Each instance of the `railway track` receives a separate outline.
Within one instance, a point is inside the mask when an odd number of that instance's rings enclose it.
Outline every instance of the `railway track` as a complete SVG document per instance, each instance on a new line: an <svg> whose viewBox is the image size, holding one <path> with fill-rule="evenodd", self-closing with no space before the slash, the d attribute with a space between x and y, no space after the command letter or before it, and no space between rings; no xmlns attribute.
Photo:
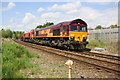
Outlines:
<svg viewBox="0 0 120 80"><path fill-rule="evenodd" d="M23 45L37 49L43 50L51 53L55 53L55 54L69 58L75 60L87 63L88 64L92 65L98 68L103 69L107 71L115 74L120 75L120 69L119 71L120 63L119 58L120 56L116 56L112 55L104 54L89 52L79 52L67 51L53 48L39 45L34 44L20 41L18 40L13 40L16 42Z"/></svg>
<svg viewBox="0 0 120 80"><path fill-rule="evenodd" d="M114 60L120 61L120 56L118 56L107 54L98 53L92 52L83 52L85 55L94 56L105 58L109 59Z"/></svg>

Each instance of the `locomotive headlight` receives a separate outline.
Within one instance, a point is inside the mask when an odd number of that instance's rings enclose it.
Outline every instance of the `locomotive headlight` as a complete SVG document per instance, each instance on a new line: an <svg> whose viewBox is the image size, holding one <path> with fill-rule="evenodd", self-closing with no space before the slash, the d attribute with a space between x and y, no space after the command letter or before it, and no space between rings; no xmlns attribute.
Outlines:
<svg viewBox="0 0 120 80"><path fill-rule="evenodd" d="M74 38L74 34L70 34L70 40L74 40L75 36Z"/></svg>
<svg viewBox="0 0 120 80"><path fill-rule="evenodd" d="M87 38L88 37L83 37L83 42L85 42Z"/></svg>
<svg viewBox="0 0 120 80"><path fill-rule="evenodd" d="M71 36L70 39L73 40L74 40L74 36Z"/></svg>
<svg viewBox="0 0 120 80"><path fill-rule="evenodd" d="M87 37L82 37L85 39L87 39Z"/></svg>

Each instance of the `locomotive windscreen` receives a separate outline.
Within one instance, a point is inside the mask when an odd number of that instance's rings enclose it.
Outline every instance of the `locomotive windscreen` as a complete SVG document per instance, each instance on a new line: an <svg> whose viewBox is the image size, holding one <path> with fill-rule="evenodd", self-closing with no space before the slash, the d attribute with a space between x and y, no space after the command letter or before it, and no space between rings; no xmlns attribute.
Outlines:
<svg viewBox="0 0 120 80"><path fill-rule="evenodd" d="M80 26L80 31L82 32L86 32L86 26Z"/></svg>
<svg viewBox="0 0 120 80"><path fill-rule="evenodd" d="M71 31L78 31L78 25L71 25L70 28Z"/></svg>

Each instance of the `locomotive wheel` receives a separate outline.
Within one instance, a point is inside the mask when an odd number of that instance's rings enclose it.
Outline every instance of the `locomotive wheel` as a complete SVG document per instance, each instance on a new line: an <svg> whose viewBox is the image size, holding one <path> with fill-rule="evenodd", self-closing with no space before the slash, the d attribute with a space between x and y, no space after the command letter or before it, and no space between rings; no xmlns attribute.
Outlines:
<svg viewBox="0 0 120 80"><path fill-rule="evenodd" d="M67 50L73 50L71 49L75 50L74 49L73 45L67 45Z"/></svg>
<svg viewBox="0 0 120 80"><path fill-rule="evenodd" d="M78 50L78 46L76 45L73 46L74 50Z"/></svg>
<svg viewBox="0 0 120 80"><path fill-rule="evenodd" d="M70 46L68 44L67 46L67 50L70 50Z"/></svg>
<svg viewBox="0 0 120 80"><path fill-rule="evenodd" d="M84 50L86 46L83 44L81 44L80 47L80 51L83 51Z"/></svg>
<svg viewBox="0 0 120 80"><path fill-rule="evenodd" d="M66 50L67 49L67 45L65 44L63 44L63 46Z"/></svg>
<svg viewBox="0 0 120 80"><path fill-rule="evenodd" d="M49 44L51 47L55 45L52 43Z"/></svg>
<svg viewBox="0 0 120 80"><path fill-rule="evenodd" d="M74 46L70 44L69 46L71 50L74 50Z"/></svg>

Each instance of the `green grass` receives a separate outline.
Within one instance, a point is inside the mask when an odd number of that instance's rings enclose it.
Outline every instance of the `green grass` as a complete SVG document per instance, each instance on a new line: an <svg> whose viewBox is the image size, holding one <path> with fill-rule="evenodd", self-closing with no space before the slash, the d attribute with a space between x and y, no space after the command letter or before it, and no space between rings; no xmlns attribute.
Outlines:
<svg viewBox="0 0 120 80"><path fill-rule="evenodd" d="M91 40L87 41L90 43L87 45L87 48L92 48L90 49L97 47L104 48L109 52L114 53L118 53L119 49L119 44L120 42L116 42L108 43L110 42L106 43L102 42L103 41L95 40Z"/></svg>
<svg viewBox="0 0 120 80"><path fill-rule="evenodd" d="M13 43L7 42L4 41L2 44L3 49L2 47L2 54L3 52L2 56L3 60L2 67L2 77L5 78L21 78L25 77L25 75L20 73L19 71L22 69L24 69L34 67L33 63L30 62L31 58L35 58L33 57L39 58L37 54L32 52L28 51L28 49L27 49L23 46Z"/></svg>
<svg viewBox="0 0 120 80"><path fill-rule="evenodd" d="M90 43L87 45L87 48L92 48L99 47L104 48L107 44L101 41L97 40L91 40L87 41Z"/></svg>
<svg viewBox="0 0 120 80"><path fill-rule="evenodd" d="M64 65L62 64L56 64L57 67L62 67Z"/></svg>
<svg viewBox="0 0 120 80"><path fill-rule="evenodd" d="M109 52L114 53L119 53L119 47L120 49L119 44L119 42L112 42L114 43L110 43L105 47Z"/></svg>
<svg viewBox="0 0 120 80"><path fill-rule="evenodd" d="M2 79L2 53L0 51L0 80Z"/></svg>

